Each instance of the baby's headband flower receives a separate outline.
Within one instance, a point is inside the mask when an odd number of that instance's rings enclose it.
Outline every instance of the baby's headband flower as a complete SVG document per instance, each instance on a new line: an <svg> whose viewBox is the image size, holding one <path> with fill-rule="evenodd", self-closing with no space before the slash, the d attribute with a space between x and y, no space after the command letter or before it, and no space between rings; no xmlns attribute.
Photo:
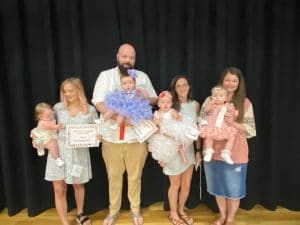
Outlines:
<svg viewBox="0 0 300 225"><path fill-rule="evenodd" d="M134 69L128 69L127 72L129 75L130 76L135 79L136 79L138 75L136 70Z"/></svg>
<svg viewBox="0 0 300 225"><path fill-rule="evenodd" d="M167 97L172 98L172 96L170 92L168 91L163 91L159 94L158 98L160 98Z"/></svg>
<svg viewBox="0 0 300 225"><path fill-rule="evenodd" d="M215 86L210 90L215 91L226 91L226 89L225 89L221 86Z"/></svg>

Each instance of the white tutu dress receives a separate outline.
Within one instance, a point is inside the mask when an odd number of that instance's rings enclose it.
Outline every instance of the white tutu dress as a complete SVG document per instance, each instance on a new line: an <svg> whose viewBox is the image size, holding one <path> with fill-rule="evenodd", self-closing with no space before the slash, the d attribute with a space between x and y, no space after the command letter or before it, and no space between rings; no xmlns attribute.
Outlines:
<svg viewBox="0 0 300 225"><path fill-rule="evenodd" d="M173 159L176 155L179 149L179 146L182 145L184 150L190 146L198 138L199 132L197 126L194 120L187 116L182 116L182 120L177 120L172 117L172 109L167 112L163 113L155 112L154 116L155 118L159 117L160 120L159 131L153 135L148 139L148 150L151 152L153 159L167 163Z"/></svg>

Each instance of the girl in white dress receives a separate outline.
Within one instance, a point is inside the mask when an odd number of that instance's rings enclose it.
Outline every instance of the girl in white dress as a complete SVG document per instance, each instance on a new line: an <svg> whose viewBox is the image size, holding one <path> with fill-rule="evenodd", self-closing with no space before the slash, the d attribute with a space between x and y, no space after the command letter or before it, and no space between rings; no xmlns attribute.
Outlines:
<svg viewBox="0 0 300 225"><path fill-rule="evenodd" d="M158 99L158 104L159 110L155 111L154 116L154 122L159 128L158 132L155 134L148 140L149 144L148 148L151 153L153 158L159 161L162 165L167 163L172 160L176 155L178 151L183 162L187 162L184 151L184 144L190 144L194 141L189 141L189 143L183 143L184 136L183 131L184 126L181 115L175 110L171 108L172 106L172 97L171 93L167 91L164 91L159 94Z"/></svg>

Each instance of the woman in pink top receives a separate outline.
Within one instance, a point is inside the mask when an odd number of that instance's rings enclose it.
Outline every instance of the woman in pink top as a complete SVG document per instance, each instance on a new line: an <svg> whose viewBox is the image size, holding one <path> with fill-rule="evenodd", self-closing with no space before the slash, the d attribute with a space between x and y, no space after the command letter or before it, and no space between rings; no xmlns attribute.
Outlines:
<svg viewBox="0 0 300 225"><path fill-rule="evenodd" d="M215 153L212 160L209 162L204 162L204 166L207 184L207 190L210 194L214 195L217 203L220 214L220 218L212 223L211 225L234 225L235 216L240 204L240 199L244 198L246 194L246 178L248 158L248 146L247 139L256 136L255 122L252 104L246 96L245 83L243 75L240 69L233 67L229 67L222 72L218 83L228 91L228 102L233 103L238 113L237 117L235 119L225 116L224 120L237 130L236 138L231 152L231 156L234 164L229 164L223 161L221 154L222 149L224 149L226 141L214 141L213 146ZM203 104L200 115L204 117L206 112L205 108L211 99L207 98Z"/></svg>

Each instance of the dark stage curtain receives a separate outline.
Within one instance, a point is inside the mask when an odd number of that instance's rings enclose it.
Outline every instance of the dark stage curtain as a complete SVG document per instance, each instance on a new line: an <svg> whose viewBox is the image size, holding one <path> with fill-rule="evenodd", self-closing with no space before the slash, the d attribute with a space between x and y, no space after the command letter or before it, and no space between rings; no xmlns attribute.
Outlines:
<svg viewBox="0 0 300 225"><path fill-rule="evenodd" d="M37 102L44 101L54 104L59 100L58 92L61 81L70 76L77 75L83 80L88 98L91 99L93 87L99 72L115 66L115 54L120 43L131 42L137 49L137 68L148 73L157 92L168 88L171 78L178 74L187 74L192 80L194 96L200 103L210 94L209 90L216 82L219 74L224 67L236 66L242 69L245 74L247 85L247 94L254 104L258 136L250 141L250 160L248 169L247 196L241 203L241 208L250 209L256 204L260 204L273 211L278 205L294 210L300 210L300 181L299 177L300 165L300 155L297 138L299 129L300 101L298 92L300 79L300 49L299 40L300 2L296 0L169 0L102 0L0 0L0 74L0 210L7 207L10 216L27 207L29 216L37 215L44 210L54 206L53 195L51 183L44 181L44 173L46 157L38 157L32 147L29 132L35 124L33 118L33 107ZM93 179L86 186L86 209L88 213L95 212L108 206L108 193L106 172L100 149L91 149L93 172ZM155 161L149 155L144 169L142 189L142 207L163 200L167 209L167 194L168 181ZM213 198L206 193L204 178L202 176L203 199L199 199L199 172L195 172L187 207L194 207L199 204L206 204L215 211L216 206ZM128 208L126 185L123 195L123 209ZM70 210L75 206L71 187L69 193Z"/></svg>

